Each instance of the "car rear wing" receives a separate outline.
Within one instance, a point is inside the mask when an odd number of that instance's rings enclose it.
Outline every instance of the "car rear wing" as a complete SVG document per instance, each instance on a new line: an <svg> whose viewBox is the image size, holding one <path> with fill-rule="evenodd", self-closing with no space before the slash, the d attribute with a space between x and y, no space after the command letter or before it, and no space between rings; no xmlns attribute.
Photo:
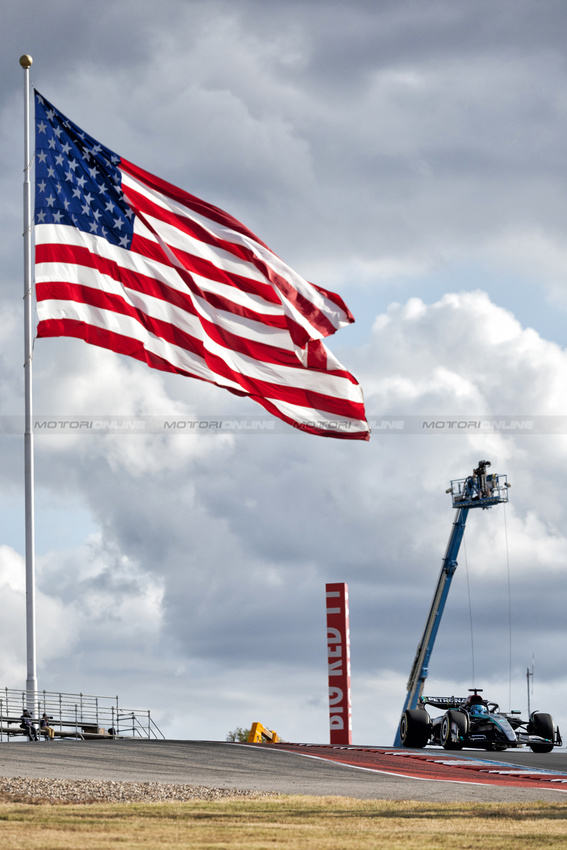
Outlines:
<svg viewBox="0 0 567 850"><path fill-rule="evenodd" d="M453 696L449 697L421 696L418 703L423 706L427 704L441 709L460 708L464 706L467 700L466 696L462 698Z"/></svg>

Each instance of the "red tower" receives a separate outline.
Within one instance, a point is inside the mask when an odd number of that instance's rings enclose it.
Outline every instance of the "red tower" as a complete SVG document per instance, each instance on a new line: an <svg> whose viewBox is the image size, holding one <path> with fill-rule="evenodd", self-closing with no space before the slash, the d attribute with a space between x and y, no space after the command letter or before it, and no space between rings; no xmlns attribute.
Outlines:
<svg viewBox="0 0 567 850"><path fill-rule="evenodd" d="M326 583L326 606L329 706L330 744L351 745L352 739L351 699L350 686L350 640L348 594L348 586L344 583Z"/></svg>

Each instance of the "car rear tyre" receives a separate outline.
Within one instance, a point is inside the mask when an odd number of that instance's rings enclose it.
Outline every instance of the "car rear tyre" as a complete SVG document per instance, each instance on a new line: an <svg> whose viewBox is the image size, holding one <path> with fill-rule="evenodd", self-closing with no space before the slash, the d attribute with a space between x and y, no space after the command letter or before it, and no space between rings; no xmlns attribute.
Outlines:
<svg viewBox="0 0 567 850"><path fill-rule="evenodd" d="M404 747L413 748L421 748L425 747L429 740L431 732L431 721L429 715L425 709L408 709L403 714L400 723L400 738Z"/></svg>
<svg viewBox="0 0 567 850"><path fill-rule="evenodd" d="M463 713L458 711L448 710L443 718L441 726L441 742L443 747L448 750L462 750L464 743L464 739L468 731L467 716ZM454 741L452 727L456 727L459 739L458 741Z"/></svg>
<svg viewBox="0 0 567 850"><path fill-rule="evenodd" d="M530 743L529 745L532 751L536 753L547 753L553 751L555 736L555 732L553 720L550 714L541 712L534 712L530 718L531 733L540 737L549 739L551 743Z"/></svg>

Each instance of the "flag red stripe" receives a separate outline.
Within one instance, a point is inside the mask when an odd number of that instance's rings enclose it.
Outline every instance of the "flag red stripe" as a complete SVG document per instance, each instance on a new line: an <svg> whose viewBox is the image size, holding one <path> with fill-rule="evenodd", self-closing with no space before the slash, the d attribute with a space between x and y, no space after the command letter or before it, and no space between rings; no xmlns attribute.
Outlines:
<svg viewBox="0 0 567 850"><path fill-rule="evenodd" d="M149 275L120 266L116 261L92 252L86 247L56 243L45 243L36 246L36 264L57 262L93 268L119 282L129 289L150 294L156 298L160 298L183 309L192 309L192 302L190 296ZM285 329L287 324L284 316L267 313L258 313L220 295L202 289L194 282L189 273L179 269L181 278L190 290L214 307L273 328ZM164 262L163 254L158 258L160 262Z"/></svg>
<svg viewBox="0 0 567 850"><path fill-rule="evenodd" d="M252 279L243 275L239 275L230 270L221 268L209 260L176 247L172 249L186 271L193 273L212 281L228 285L242 292L246 292L261 298L267 302L278 305L281 301L274 292L269 283ZM159 243L135 232L130 250L148 259L163 263L170 262Z"/></svg>
<svg viewBox="0 0 567 850"><path fill-rule="evenodd" d="M164 180L144 170L122 157L120 157L120 168L131 175L144 184L158 192L163 194L199 214L225 227L252 239L264 247L268 247L250 230L235 218L221 209L200 199Z"/></svg>
<svg viewBox="0 0 567 850"><path fill-rule="evenodd" d="M197 340L192 340L192 347L184 346L187 350L204 359L215 374L240 384L243 393L256 399L270 399L331 414L338 417L364 419L364 405L335 397L331 397L317 392L255 379L230 369L225 361L215 355L205 351ZM88 342L140 360L155 368L192 377L200 377L191 372L177 367L145 348L139 340L72 319L48 319L40 322L38 326L38 337L74 336ZM224 384L211 379L211 382L228 389Z"/></svg>
<svg viewBox="0 0 567 850"><path fill-rule="evenodd" d="M280 410L268 399L256 396L254 400L266 409L270 413L286 422L295 428L304 432L319 436L338 438L361 440L367 441L369 438L369 434L367 430L349 430L349 422L340 423L338 427L343 427L344 430L330 430L311 424L307 421L299 422L286 414ZM365 421L364 405L361 405L362 409L361 414L361 421ZM351 412L348 417L352 417Z"/></svg>
<svg viewBox="0 0 567 850"><path fill-rule="evenodd" d="M328 336L334 333L336 328L324 314L310 301L293 287L290 283L259 257L249 248L214 237L194 221L185 216L181 216L153 203L148 198L129 187L125 188L125 193L136 212L144 213L169 224L178 230L194 237L208 244L213 245L233 254L258 269L272 285L278 289L323 336ZM301 345L305 344L308 335L303 328L302 333L294 340ZM345 313L352 320L349 311L345 309ZM177 250L172 248L176 254Z"/></svg>
<svg viewBox="0 0 567 850"><path fill-rule="evenodd" d="M61 301L73 301L132 317L151 333L185 349L198 353L206 358L206 351L198 348L202 343L175 324L169 323L152 316L140 308L132 304L122 296L96 288L60 281L44 281L37 284L36 289L38 302L50 300ZM207 337L216 343L223 346L229 351L237 352L266 364L276 364L290 368L302 368L294 352L264 343L260 343L234 334L222 328L201 315L188 299L184 299L184 303L180 307L189 315L194 316ZM319 360L319 367L328 374L333 374L338 377L351 377L345 372L325 370L324 365ZM152 294L147 286L138 290L145 294ZM310 365L311 372L317 368L314 360Z"/></svg>

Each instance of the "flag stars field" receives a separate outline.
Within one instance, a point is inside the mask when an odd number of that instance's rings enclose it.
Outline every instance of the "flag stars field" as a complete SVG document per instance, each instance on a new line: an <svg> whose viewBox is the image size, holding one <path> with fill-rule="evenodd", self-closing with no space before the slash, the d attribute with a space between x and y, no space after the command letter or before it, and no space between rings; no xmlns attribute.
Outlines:
<svg viewBox="0 0 567 850"><path fill-rule="evenodd" d="M128 248L131 241L133 227L127 228L129 208L122 194L120 205L112 204L111 210L104 206L104 197L109 191L116 192L121 180L116 168L117 157L110 151L97 144L52 107L47 107L46 101L36 92L36 223L70 224L88 233L97 233L110 242Z"/></svg>

